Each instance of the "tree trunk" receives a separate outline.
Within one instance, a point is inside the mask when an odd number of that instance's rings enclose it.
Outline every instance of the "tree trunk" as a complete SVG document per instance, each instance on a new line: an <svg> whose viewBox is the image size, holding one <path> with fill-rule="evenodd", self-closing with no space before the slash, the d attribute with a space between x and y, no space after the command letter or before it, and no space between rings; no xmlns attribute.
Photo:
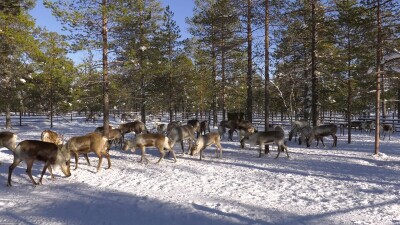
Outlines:
<svg viewBox="0 0 400 225"><path fill-rule="evenodd" d="M350 32L350 28L348 25L347 30L347 39L348 43L347 48L348 52L347 50L348 57L347 55L348 65L348 89L347 108L347 114L348 132L348 144L352 143L351 142L351 126L350 128L351 120L351 100L352 98L351 85L351 44L350 38L351 38Z"/></svg>
<svg viewBox="0 0 400 225"><path fill-rule="evenodd" d="M224 40L222 40L223 44L222 42L221 57L221 67L222 73L221 82L222 88L221 86L222 92L222 120L225 120L226 109L225 108L225 96L226 92L225 88L226 84L225 85L226 80L225 67L225 51ZM225 37L221 38L224 39L224 38Z"/></svg>
<svg viewBox="0 0 400 225"><path fill-rule="evenodd" d="M264 108L265 114L265 131L267 131L269 126L269 111L270 103L269 82L270 82L269 75L269 1L267 0L265 2L265 47L264 45L265 51L265 88L264 92L265 96L265 104ZM269 145L265 145L265 154L269 154Z"/></svg>
<svg viewBox="0 0 400 225"><path fill-rule="evenodd" d="M108 33L107 26L108 22L107 11L107 0L102 0L102 33L103 49L102 53L103 71L103 125L104 129L103 131L103 135L108 138L109 134L109 90L108 69Z"/></svg>
<svg viewBox="0 0 400 225"><path fill-rule="evenodd" d="M247 0L247 45L248 43L247 50L247 60L248 58L247 66L247 90L246 111L246 119L251 122L252 122L252 108L253 104L252 103L253 99L252 86L252 25L252 0Z"/></svg>
<svg viewBox="0 0 400 225"><path fill-rule="evenodd" d="M10 129L12 126L11 117L10 106L7 102L6 107L6 129Z"/></svg>
<svg viewBox="0 0 400 225"><path fill-rule="evenodd" d="M319 96L317 86L318 88L318 78L316 72L316 16L315 7L316 3L314 2L317 0L312 0L311 3L312 13L311 17L312 29L312 33L311 54L311 62L312 90L312 103L311 107L312 121L313 126L317 126L318 124L319 113L318 110L318 98Z"/></svg>
<svg viewBox="0 0 400 225"><path fill-rule="evenodd" d="M376 60L376 106L375 119L376 123L375 134L375 143L374 152L375 154L379 154L379 145L380 141L379 137L380 127L380 89L381 83L380 85L381 77L381 66L382 48L381 25L381 18L380 11L381 1L377 0L377 30L378 30L377 35L377 39Z"/></svg>
<svg viewBox="0 0 400 225"><path fill-rule="evenodd" d="M217 115L217 107L216 102L217 94L216 96L217 91L216 82L217 73L216 58L216 52L215 41L214 30L215 28L213 24L212 27L212 44L211 48L212 64L212 74L213 90L212 101L213 119L213 125L216 126L217 126L217 120L218 122Z"/></svg>

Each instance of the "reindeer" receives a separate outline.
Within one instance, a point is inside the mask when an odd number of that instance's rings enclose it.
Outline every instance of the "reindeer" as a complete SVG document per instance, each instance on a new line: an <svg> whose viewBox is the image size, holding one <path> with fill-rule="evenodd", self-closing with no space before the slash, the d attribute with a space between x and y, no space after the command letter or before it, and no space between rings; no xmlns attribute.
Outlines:
<svg viewBox="0 0 400 225"><path fill-rule="evenodd" d="M160 123L156 123L156 129L157 133L162 134L166 134L167 132L167 124Z"/></svg>
<svg viewBox="0 0 400 225"><path fill-rule="evenodd" d="M392 124L381 124L380 127L381 131L382 130L381 134L385 135L383 137L383 141L385 138L387 132L389 135L389 139L390 141L390 136L393 132L394 134L395 128Z"/></svg>
<svg viewBox="0 0 400 225"><path fill-rule="evenodd" d="M120 119L121 117L120 121L121 119L121 122L126 122L127 121L127 117L128 117L126 113L122 113Z"/></svg>
<svg viewBox="0 0 400 225"><path fill-rule="evenodd" d="M119 145L122 149L122 141L123 143L122 137L122 133L120 129L111 129L109 132L108 143L109 141L109 146L110 148L113 142L115 145L115 146Z"/></svg>
<svg viewBox="0 0 400 225"><path fill-rule="evenodd" d="M218 133L220 136L220 138L221 140L226 132L226 127L225 127L221 125L219 125L218 128Z"/></svg>
<svg viewBox="0 0 400 225"><path fill-rule="evenodd" d="M199 120L195 119L191 120L189 120L187 121L187 125L191 125L193 128L195 133L197 134L197 138L199 137L200 133L200 124Z"/></svg>
<svg viewBox="0 0 400 225"><path fill-rule="evenodd" d="M109 130L108 143L109 145L107 151L109 151L109 148L111 147L112 143L114 143L116 147L119 144L122 149L122 134L121 130L117 128L118 129L113 129L112 126L109 125ZM104 128L102 125L101 127L97 127L94 132L97 132L103 134L104 130Z"/></svg>
<svg viewBox="0 0 400 225"><path fill-rule="evenodd" d="M97 168L97 172L99 172L102 161L102 155L105 155L108 161L108 170L111 166L110 158L107 151L108 145L108 141L106 137L102 136L102 134L97 132L92 132L94 133L89 133L83 136L79 136L70 138L68 142L64 145L75 157L75 171L78 167L78 158L79 154L84 154L85 158L90 166L89 158L88 160L87 154L90 152L94 152L99 158L99 162Z"/></svg>
<svg viewBox="0 0 400 225"><path fill-rule="evenodd" d="M194 133L194 128L190 125L186 125L182 126L174 127L168 135L170 147L173 148L176 142L181 142L182 152L183 155L184 153L184 147L183 142L184 140L188 140L189 146L188 151L188 153L190 149L193 141L195 140Z"/></svg>
<svg viewBox="0 0 400 225"><path fill-rule="evenodd" d="M314 139L318 140L317 141L317 147L319 143L319 141L320 139L322 143L325 148L325 145L323 141L323 137L331 135L333 139L333 143L332 147L336 147L337 145L337 138L336 134L337 130L337 126L334 124L324 124L326 125L321 125L313 127L312 130L311 134L307 137L306 138L306 143L307 147L310 147L311 144Z"/></svg>
<svg viewBox="0 0 400 225"><path fill-rule="evenodd" d="M236 127L237 129L237 120L232 120L226 121L228 120L222 120L219 124L218 129L218 133L220 133L221 139L225 133L227 127L229 129L228 132L228 140L229 140L233 141L233 132L236 132L237 135Z"/></svg>
<svg viewBox="0 0 400 225"><path fill-rule="evenodd" d="M222 147L220 141L221 141L219 133L213 132L209 132L211 133L208 133L199 137L196 142L191 148L191 152L190 155L192 155L192 156L198 153L200 154L200 160L202 160L203 156L203 151L209 146L213 144L216 146L216 157L218 158L222 157Z"/></svg>
<svg viewBox="0 0 400 225"><path fill-rule="evenodd" d="M55 145L62 145L63 143L63 135L59 135L57 132L49 130L44 130L41 134L41 141L57 144Z"/></svg>
<svg viewBox="0 0 400 225"><path fill-rule="evenodd" d="M171 152L173 156L176 163L176 157L174 151L171 147L169 143L169 138L161 134L153 134L149 133L147 134L141 134L137 135L131 142L130 140L126 142L123 148L126 152L129 148L133 152L135 152L136 148L140 148L141 150L141 160L138 162L143 162L143 159L145 159L147 164L148 161L150 161L146 158L145 153L145 147L154 146L158 149L161 155L157 163L158 164L161 162L164 157L165 153L164 148Z"/></svg>
<svg viewBox="0 0 400 225"><path fill-rule="evenodd" d="M123 142L124 140L124 135L133 131L135 134L136 135L143 133L148 133L148 131L144 123L140 121L133 121L135 122L124 123L126 124L121 124L120 123L119 128L121 131L122 137Z"/></svg>
<svg viewBox="0 0 400 225"><path fill-rule="evenodd" d="M90 121L93 121L91 122L95 123L98 116L99 115L94 114L96 113L90 112L92 113L88 114L85 120L86 123Z"/></svg>
<svg viewBox="0 0 400 225"><path fill-rule="evenodd" d="M375 122L373 121L363 121L361 124L361 133L364 129L365 132L371 133L372 130L375 129Z"/></svg>
<svg viewBox="0 0 400 225"><path fill-rule="evenodd" d="M100 127L96 127L94 131L95 132L103 133L104 131L104 126L98 126ZM113 128L110 124L109 127L109 131L113 129Z"/></svg>
<svg viewBox="0 0 400 225"><path fill-rule="evenodd" d="M206 134L206 132L207 130L209 134L210 131L209 122L206 120L205 120L201 122L200 125L200 135L205 134Z"/></svg>
<svg viewBox="0 0 400 225"><path fill-rule="evenodd" d="M35 140L26 140L19 143L14 152L14 156L13 163L10 165L9 170L7 186L11 186L11 179L12 173L14 169L20 162L25 161L27 165L27 169L26 171L30 179L34 185L42 184L42 179L44 174L47 169L50 171L51 177L54 180L54 176L52 172L51 165L59 165L62 171L66 177L71 176L70 169L70 153L67 149L63 149L61 145L57 146L56 144L52 143ZM32 168L34 161L38 161L36 160L45 162L39 181L35 182L32 176Z"/></svg>
<svg viewBox="0 0 400 225"><path fill-rule="evenodd" d="M299 137L298 140L300 146L303 142L306 143L307 138L309 138L312 132L312 128L311 127L307 125L307 126L301 128L296 131L299 133Z"/></svg>
<svg viewBox="0 0 400 225"><path fill-rule="evenodd" d="M13 133L8 131L3 131L5 132L0 132L0 147L4 147L14 152L16 145L17 135Z"/></svg>
<svg viewBox="0 0 400 225"><path fill-rule="evenodd" d="M291 131L290 129L288 140L291 141L294 134L295 140L296 141L297 136L299 132L299 128L300 129L304 127L309 126L308 121L306 120L300 120L296 121L293 121L291 124Z"/></svg>
<svg viewBox="0 0 400 225"><path fill-rule="evenodd" d="M278 147L278 153L275 159L279 157L281 151L282 151L286 150L287 158L289 158L287 147L284 140L285 139L285 135L284 131L281 126L276 126L273 131L268 131L258 132L254 133L248 137L241 140L241 146L242 150L244 148L246 143L250 144L250 147L254 146L259 145L259 157L261 157L264 145L267 145L275 143Z"/></svg>
<svg viewBox="0 0 400 225"><path fill-rule="evenodd" d="M348 124L348 129L354 128L354 131L358 130L362 130L362 122L360 121L351 121L349 126Z"/></svg>
<svg viewBox="0 0 400 225"><path fill-rule="evenodd" d="M175 127L180 126L182 125L181 121L173 121L169 123L168 122L166 134L168 135L171 130Z"/></svg>

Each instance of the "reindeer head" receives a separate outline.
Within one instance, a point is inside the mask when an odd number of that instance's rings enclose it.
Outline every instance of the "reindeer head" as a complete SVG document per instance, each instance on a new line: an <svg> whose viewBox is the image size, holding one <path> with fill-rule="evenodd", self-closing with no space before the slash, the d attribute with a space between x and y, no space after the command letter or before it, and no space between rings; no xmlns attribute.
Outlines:
<svg viewBox="0 0 400 225"><path fill-rule="evenodd" d="M62 145L58 145L58 148L56 161L56 165L60 166L61 169L64 175L67 177L71 176L70 169L70 160L71 154L66 145Z"/></svg>

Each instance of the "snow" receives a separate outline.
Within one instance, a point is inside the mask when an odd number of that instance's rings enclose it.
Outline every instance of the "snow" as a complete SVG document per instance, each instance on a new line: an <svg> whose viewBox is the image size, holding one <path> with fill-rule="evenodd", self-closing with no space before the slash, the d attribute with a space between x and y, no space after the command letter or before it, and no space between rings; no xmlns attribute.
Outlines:
<svg viewBox="0 0 400 225"><path fill-rule="evenodd" d="M12 152L2 147L0 156L0 224L172 224L362 224L400 224L400 165L399 134L395 133L390 139L381 142L379 155L374 156L374 138L372 134L353 132L351 144L347 144L347 136L338 135L338 147L331 149L332 138L325 138L326 148L314 146L307 148L288 141L289 159L282 153L279 159L274 159L277 153L274 145L269 155L258 158L257 148L240 149L238 137L234 135L234 142L227 141L227 136L222 141L223 151L222 158L215 158L215 146L207 148L203 160L199 161L199 156L182 155L179 144L174 147L178 159L177 163L173 163L172 157L166 157L159 165L155 164L159 156L158 151L151 147L146 148L150 164L139 164L140 152L125 152L114 146L110 151L112 168L107 170L107 160L103 160L102 170L96 174L98 159L93 153L89 155L91 166L89 166L81 156L78 170L72 170L72 177L64 177L59 169L55 169L56 179L52 181L48 172L44 176L43 185L33 186L25 172L26 164L22 163L14 170L12 178L12 187L6 187L8 168L13 159ZM92 131L102 123L84 123L84 118L70 122L64 120L54 121L55 130L68 138ZM23 118L23 126L19 127L15 120L13 130L18 136L18 142L28 139L40 139L41 130L49 129L49 121L35 121ZM44 164L35 162L32 174L36 181ZM114 126L120 121L111 121ZM72 159L72 169L76 165Z"/></svg>

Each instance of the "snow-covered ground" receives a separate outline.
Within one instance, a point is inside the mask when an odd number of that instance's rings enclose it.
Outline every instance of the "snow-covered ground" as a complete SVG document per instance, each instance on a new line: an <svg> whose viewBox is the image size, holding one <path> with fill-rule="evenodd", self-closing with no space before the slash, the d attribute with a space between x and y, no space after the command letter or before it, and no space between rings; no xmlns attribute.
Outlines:
<svg viewBox="0 0 400 225"><path fill-rule="evenodd" d="M175 164L171 158L167 158L158 165L154 163L158 160L159 154L154 148L148 148L149 165L138 163L140 151L126 153L115 146L110 150L112 169L106 169L108 160L103 160L102 170L96 174L98 159L92 152L89 167L81 156L78 170L72 170L72 176L67 178L63 176L60 170L56 170L56 180L52 181L48 173L44 176L43 185L33 186L25 172L26 164L22 163L14 170L12 180L13 187L6 186L9 165L13 158L12 152L2 147L0 156L0 224L170 224L301 224L400 224L400 134L394 134L391 140L381 141L381 156L373 157L374 141L373 135L357 132L352 135L353 144L347 144L347 136L338 135L338 147L334 148L310 147L299 146L293 142L288 142L290 158L283 154L278 159L274 159L277 153L275 146L270 154L259 159L256 149L241 149L237 141L231 142L224 139L222 145L224 149L222 158L215 158L214 147L207 149L203 161L199 161L199 156L182 155L179 144L175 146L178 160ZM101 124L85 123L80 120L72 122L56 121L54 130L64 134L66 138L85 134ZM49 129L49 122L25 122L20 128L15 121L12 131L18 134L18 142L28 139L40 139L41 130ZM33 171L34 179L37 180L43 164L35 163ZM332 144L332 138L326 138L327 147Z"/></svg>

